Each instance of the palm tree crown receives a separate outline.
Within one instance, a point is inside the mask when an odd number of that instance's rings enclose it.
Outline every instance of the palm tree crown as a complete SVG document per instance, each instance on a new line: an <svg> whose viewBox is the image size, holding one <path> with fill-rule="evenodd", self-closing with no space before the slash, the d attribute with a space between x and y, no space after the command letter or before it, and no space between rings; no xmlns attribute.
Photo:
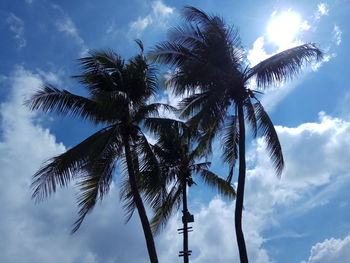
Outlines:
<svg viewBox="0 0 350 263"><path fill-rule="evenodd" d="M84 97L73 94L66 90L60 90L49 85L45 86L35 94L26 102L31 110L40 110L47 113L54 112L90 120L95 124L105 126L82 142L62 154L51 159L41 168L36 173L32 184L34 200L40 200L55 192L57 185L61 187L66 186L72 179L76 182L79 188L78 204L80 208L78 218L74 225L72 232L77 231L86 216L94 207L98 199L102 200L109 190L118 160L122 161L126 178L122 197L126 203L126 207L130 217L136 206L142 223L150 256L151 262L157 262L153 238L143 203L138 188L139 168L148 169L155 165L154 158L147 140L139 125L150 117L156 115L160 106L170 110L172 107L160 103L148 104L149 99L153 97L158 89L155 68L147 63L143 55L143 47L141 41L136 41L141 49L141 54L134 57L126 63L119 55L111 51L92 51L89 57L78 59L83 71L81 75L74 76L87 90L88 96Z"/></svg>
<svg viewBox="0 0 350 263"><path fill-rule="evenodd" d="M193 217L188 210L187 193L187 188L195 184L194 177L199 177L206 184L217 189L219 193L231 199L235 197L235 192L231 184L214 173L209 170L210 162L197 162L202 159L203 155L200 145L198 145L198 138L200 138L200 134L197 130L192 130L183 123L175 120L162 120L162 125L149 125L146 122L146 126L155 132L159 137L157 143L152 147L159 163L158 167L161 180L158 184L158 188L154 195L147 195L153 197L153 207L155 211L155 215L151 223L154 232L159 232L165 226L167 221L174 210L178 210L182 203L182 217L183 227L178 230L183 234L183 249L178 256L183 256L184 263L188 263L191 250L189 250L188 239L189 223L194 222ZM146 183L143 189L155 189L152 184L149 188ZM144 176L146 179L151 177Z"/></svg>
<svg viewBox="0 0 350 263"><path fill-rule="evenodd" d="M169 40L156 45L150 56L154 61L172 66L176 69L171 76L168 84L176 95L188 96L179 103L181 112L180 117L189 118L188 124L205 132L202 142L203 148L211 149L211 143L220 132L223 146L223 158L230 166L229 181L231 181L236 160L239 159L239 170L235 219L237 239L240 253L241 262L248 262L243 234L241 228L246 165L245 160L245 119L252 128L254 136L264 135L277 175L281 175L284 165L282 149L272 122L257 97L260 91L249 88L250 81L255 79L258 87L262 89L266 87L292 78L299 73L303 64L314 59L322 59L322 52L313 44L305 44L284 51L272 56L253 67L249 67L246 63L243 50L237 30L233 27L228 27L222 18L209 15L198 9L189 6L184 9L184 25L172 29L169 34Z"/></svg>
<svg viewBox="0 0 350 263"><path fill-rule="evenodd" d="M160 188L157 192L158 203L154 207L156 212L151 224L154 231L158 232L166 223L173 211L179 209L183 200L183 189L184 184L190 186L195 183L195 176L199 178L208 185L217 189L219 193L229 198L235 198L235 191L228 182L209 170L210 162L201 162L203 155L198 144L198 140L200 134L196 131L192 130L183 123L172 121L164 125L164 123L157 143L153 146L153 150L157 158L159 171L162 183L158 184Z"/></svg>

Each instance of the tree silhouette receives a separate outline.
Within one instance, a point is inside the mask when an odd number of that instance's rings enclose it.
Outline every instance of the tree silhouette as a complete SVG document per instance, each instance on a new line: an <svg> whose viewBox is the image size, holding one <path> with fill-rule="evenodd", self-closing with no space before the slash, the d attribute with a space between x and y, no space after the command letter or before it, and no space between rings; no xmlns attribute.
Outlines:
<svg viewBox="0 0 350 263"><path fill-rule="evenodd" d="M156 212L154 217L151 222L152 230L157 233L166 225L167 221L174 210L178 210L182 206L182 218L183 226L180 230L183 234L183 249L180 253L184 260L184 263L188 263L191 252L188 246L188 233L189 229L188 224L195 220L188 210L187 193L187 188L192 186L199 177L203 182L209 186L217 189L220 194L232 199L235 197L235 192L231 184L224 179L209 170L210 163L201 161L203 157L203 153L198 144L198 140L201 134L197 130L192 130L183 123L178 121L159 119L158 123L153 121L151 125L146 121L146 126L159 136L157 143L152 147L159 163L159 171L162 183L158 184L160 189L155 192L154 200L158 200L153 207ZM154 190L153 183L150 187L143 187ZM146 175L141 178L151 178Z"/></svg>
<svg viewBox="0 0 350 263"><path fill-rule="evenodd" d="M143 46L141 41L136 40L142 52L131 59L126 63L119 55L112 51L90 51L90 56L79 59L82 70L82 74L74 76L86 88L88 95L85 97L73 94L66 90L60 90L49 85L44 86L25 103L33 110L40 110L46 113L54 112L89 120L94 124L104 127L77 145L63 153L51 159L36 172L33 178L33 198L38 201L49 196L56 191L57 186L63 187L68 185L72 180L76 182L79 188L78 204L80 208L78 218L74 224L73 233L78 230L87 214L92 210L98 200L102 200L109 190L118 160L122 164L124 174L127 178L123 185L122 194L129 219L136 207L140 218L147 245L150 261L154 263L158 262L153 236L139 188L140 167L150 169L156 165L155 158L140 125L151 116L157 115L158 110L162 107L171 110L171 107L160 103L148 104L148 100L154 96L158 88L155 68L147 63L143 55ZM148 176L157 177L156 173Z"/></svg>
<svg viewBox="0 0 350 263"><path fill-rule="evenodd" d="M206 132L201 143L203 148L211 149L212 140L220 134L223 147L223 158L230 166L228 181L232 180L235 162L239 158L239 169L235 216L236 235L241 263L248 263L248 258L242 228L242 215L246 169L245 150L245 120L251 125L254 136L260 135L265 137L268 150L278 176L282 173L284 164L281 146L272 122L257 97L262 92L250 88L251 81L255 80L257 86L263 89L271 85L277 84L295 77L300 71L304 63L313 59L320 60L323 53L313 44L304 44L278 53L252 67L247 66L238 32L234 27L227 26L221 17L209 15L194 7L186 6L183 13L185 22L182 26L176 27L169 32L169 39L159 44L150 52L150 56L154 61L172 66L176 69L171 76L167 84L175 94L187 97L179 103L181 111L180 117L189 119L187 123Z"/></svg>

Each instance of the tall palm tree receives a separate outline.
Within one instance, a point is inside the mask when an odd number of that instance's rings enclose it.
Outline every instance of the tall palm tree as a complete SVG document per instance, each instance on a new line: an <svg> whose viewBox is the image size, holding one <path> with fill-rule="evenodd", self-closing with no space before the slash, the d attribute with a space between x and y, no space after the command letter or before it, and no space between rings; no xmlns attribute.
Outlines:
<svg viewBox="0 0 350 263"><path fill-rule="evenodd" d="M282 152L276 131L269 117L257 97L261 92L250 88L251 80L255 80L257 86L261 89L295 77L300 71L304 63L314 59L318 60L322 58L322 52L312 43L301 45L278 53L252 67L247 65L238 33L234 27L228 27L221 17L209 15L198 9L189 6L184 9L185 24L170 30L169 40L158 44L150 54L151 59L160 63L168 64L176 68L171 77L168 84L176 95L187 96L180 104L182 118L190 118L188 123L205 131L205 139L202 143L203 147L211 147L211 143L217 134L222 133L223 155L224 160L230 164L229 182L232 178L235 160L239 158L238 182L235 215L236 236L239 249L241 263L248 263L248 258L242 228L242 215L246 169L245 152L245 119L252 126L254 136L260 135L265 136L267 146L278 176L281 174L284 164Z"/></svg>
<svg viewBox="0 0 350 263"><path fill-rule="evenodd" d="M32 110L40 110L46 113L54 112L89 120L100 127L104 127L77 145L63 153L51 159L38 170L33 177L33 198L38 201L49 196L56 191L56 186L65 187L73 180L79 185L78 204L80 208L78 218L74 224L73 233L78 230L87 214L92 210L98 200L102 200L109 190L117 163L121 163L127 179L124 184L123 198L130 219L136 206L140 218L148 250L150 261L154 263L158 262L153 236L139 188L140 166L148 169L156 164L149 144L139 125L150 116L155 115L160 107L170 108L172 107L158 103L147 104L148 100L153 97L158 89L155 68L147 63L143 55L143 46L140 41L136 41L141 49L141 53L133 58L126 62L117 54L111 51L92 51L88 57L78 59L82 69L82 74L75 76L88 92L86 97L73 94L66 90L60 90L49 85L44 86L31 97L26 103Z"/></svg>
<svg viewBox="0 0 350 263"><path fill-rule="evenodd" d="M188 212L187 193L187 188L194 184L194 180L197 176L205 183L210 186L217 189L220 194L232 199L235 197L235 192L231 184L224 179L209 170L210 162L198 162L203 158L203 154L198 144L198 139L200 135L197 131L192 130L183 123L178 121L159 119L159 121L152 120L152 122L145 121L145 124L153 133L158 134L159 138L153 149L158 161L159 172L162 179L162 183L158 183L159 189L152 195L154 202L155 215L151 222L151 225L154 232L159 232L166 224L173 211L179 209L182 203L182 208L183 218L182 216L183 227L181 230L183 233L183 249L180 253L184 260L184 263L188 263L191 252L188 246L188 223L193 222L193 216ZM154 187L151 183L151 187L142 187L148 189L154 190ZM147 180L148 176L142 176Z"/></svg>

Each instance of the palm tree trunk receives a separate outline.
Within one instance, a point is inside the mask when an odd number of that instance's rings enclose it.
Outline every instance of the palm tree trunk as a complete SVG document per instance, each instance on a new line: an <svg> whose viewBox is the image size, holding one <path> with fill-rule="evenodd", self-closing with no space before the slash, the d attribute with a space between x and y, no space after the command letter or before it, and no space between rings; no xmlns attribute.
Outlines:
<svg viewBox="0 0 350 263"><path fill-rule="evenodd" d="M142 200L138 189L137 184L133 162L133 160L130 148L129 137L128 135L123 135L124 142L125 154L127 165L129 177L129 181L133 196L135 204L136 205L141 222L145 237L149 256L151 263L158 263L157 255L153 236L149 222L144 205Z"/></svg>
<svg viewBox="0 0 350 263"><path fill-rule="evenodd" d="M245 128L243 107L243 103L239 103L237 106L238 108L239 130L239 171L237 191L235 213L235 219L236 237L239 251L240 259L240 263L248 263L248 259L246 247L243 233L242 228L242 216L244 195L244 191L246 171L245 150Z"/></svg>

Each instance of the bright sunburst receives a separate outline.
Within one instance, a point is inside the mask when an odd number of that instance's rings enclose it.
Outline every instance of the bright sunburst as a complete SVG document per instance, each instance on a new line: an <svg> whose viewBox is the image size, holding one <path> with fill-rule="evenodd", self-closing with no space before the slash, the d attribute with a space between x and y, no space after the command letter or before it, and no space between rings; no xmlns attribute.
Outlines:
<svg viewBox="0 0 350 263"><path fill-rule="evenodd" d="M278 13L272 16L267 29L268 38L273 42L280 47L285 47L292 43L295 39L301 27L301 18L299 14L291 11L287 11L282 13Z"/></svg>

